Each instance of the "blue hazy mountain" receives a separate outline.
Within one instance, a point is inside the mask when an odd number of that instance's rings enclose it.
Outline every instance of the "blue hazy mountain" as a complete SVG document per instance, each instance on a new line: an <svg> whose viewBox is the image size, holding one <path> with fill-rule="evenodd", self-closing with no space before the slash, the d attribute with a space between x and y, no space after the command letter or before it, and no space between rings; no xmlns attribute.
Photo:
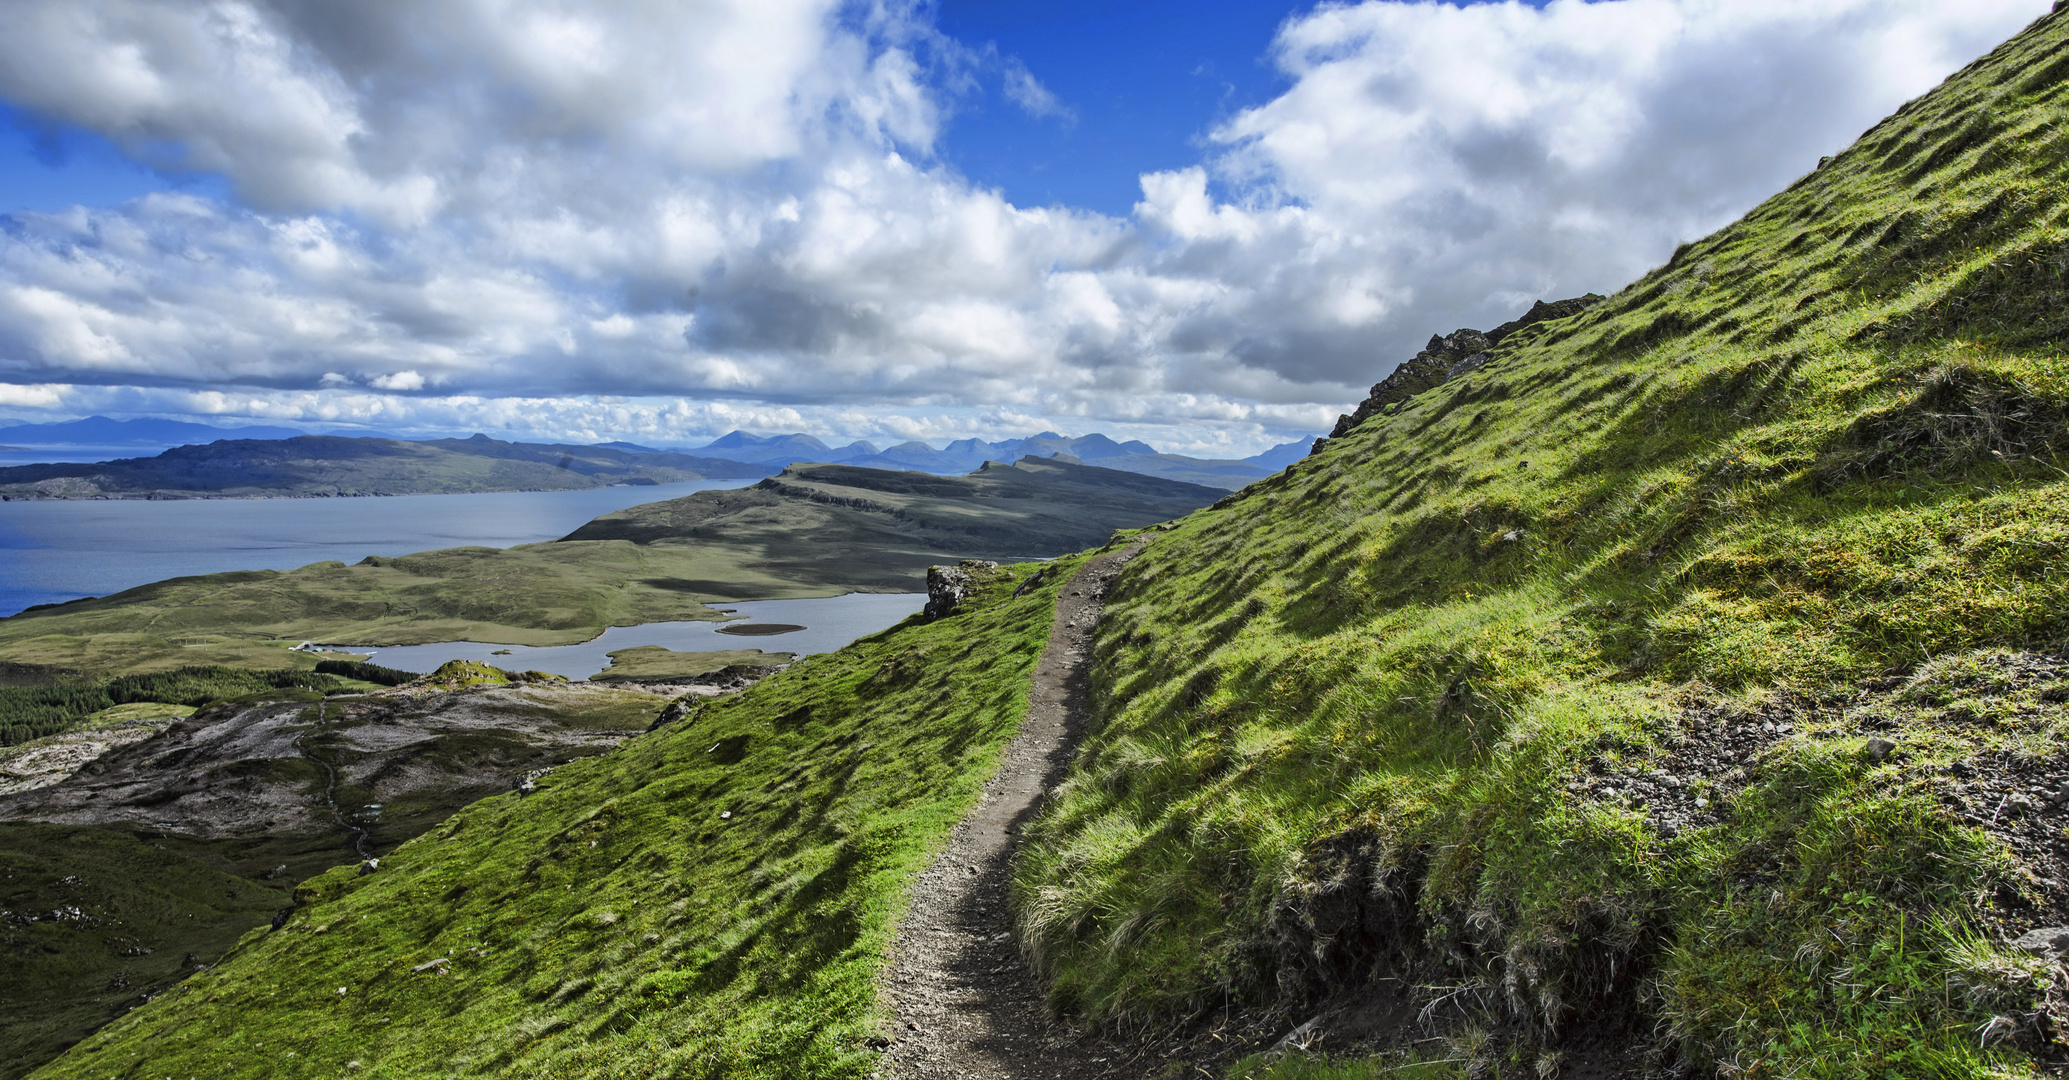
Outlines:
<svg viewBox="0 0 2069 1080"><path fill-rule="evenodd" d="M693 452L699 456L760 464L786 465L795 462L851 463L878 453L877 447L867 442L858 441L841 448L833 448L816 437L800 433L774 436L760 436L736 430Z"/></svg>
<svg viewBox="0 0 2069 1080"><path fill-rule="evenodd" d="M991 461L1010 463L1026 457L1063 459L1146 475L1228 489L1239 488L1274 473L1306 453L1310 440L1284 444L1248 460L1206 459L1163 453L1141 440L1120 442L1100 433L1071 438L1049 430L1026 438L993 442L974 438L954 441L940 448L918 441L905 442L880 450L861 440L837 449L806 433L763 437L737 430L691 453L753 463L786 465L795 462L825 462L872 468L919 471L942 475L964 475Z"/></svg>
<svg viewBox="0 0 2069 1080"><path fill-rule="evenodd" d="M1314 439L1310 438L1281 444L1261 453L1241 460L1275 473L1306 457L1311 451Z"/></svg>
<svg viewBox="0 0 2069 1080"><path fill-rule="evenodd" d="M201 444L227 438L244 439L284 439L305 435L304 431L284 427L256 426L228 428L188 422L148 418L120 421L101 416L93 416L81 420L38 424L15 424L0 428L0 444L23 446L75 445L82 446L164 446Z"/></svg>

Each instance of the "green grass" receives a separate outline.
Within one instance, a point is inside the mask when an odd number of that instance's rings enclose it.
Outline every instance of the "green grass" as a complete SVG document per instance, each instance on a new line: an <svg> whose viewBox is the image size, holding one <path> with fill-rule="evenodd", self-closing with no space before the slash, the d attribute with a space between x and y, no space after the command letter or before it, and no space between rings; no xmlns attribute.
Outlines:
<svg viewBox="0 0 2069 1080"><path fill-rule="evenodd" d="M15 1080L111 1019L119 1017L186 977L199 964L214 964L250 926L262 925L291 901L292 882L337 860L340 848L331 838L254 841L212 841L110 828L0 822L0 954L0 1080ZM280 864L290 868L268 881L264 875Z"/></svg>
<svg viewBox="0 0 2069 1080"><path fill-rule="evenodd" d="M610 652L611 666L604 671L590 678L591 682L640 681L682 678L713 673L731 666L771 667L792 661L796 654L751 649L698 652L679 652L659 646L641 646Z"/></svg>
<svg viewBox="0 0 2069 1080"><path fill-rule="evenodd" d="M562 766L540 779L537 795L486 798L388 856L371 876L341 868L302 884L293 916L281 930L253 929L223 964L112 1024L39 1072L38 1076L492 1076L869 1077L879 1064L866 1042L882 1019L874 988L908 884L974 800L1024 713L1030 672L1045 643L1062 574L1014 599L1025 571L1000 570L964 610L938 623L915 619L769 678L737 697L718 699L610 754Z"/></svg>
<svg viewBox="0 0 2069 1080"><path fill-rule="evenodd" d="M2051 18L1867 134L1856 148L1592 311L1517 333L1485 368L1388 411L1224 508L1196 514L1124 571L1096 643L1099 722L1059 800L1035 827L1016 885L1020 917L1063 1012L1107 1023L1169 1022L1226 999L1292 1010L1393 970L1497 1033L1479 1064L1516 1072L1577 1029L1652 1031L1691 1068L1757 1075L1984 1075L2033 1067L2018 1045L1979 1038L1994 1015L2028 1016L2046 1003L2030 967L1991 943L1995 928L2020 916L1992 898L2040 889L2018 851L1947 812L1907 769L1864 762L1859 729L1804 729L1753 760L1723 823L1670 836L1627 806L1580 796L1567 783L1597 760L1640 762L1667 753L1692 715L1787 694L1850 695L1881 674L1997 648L2056 648L2069 634L2069 359L2065 359L2069 95L2062 56L2069 19ZM2009 730L1970 722L1934 731L1939 760L1978 760L2012 735L2037 762L2060 752L2061 704L2039 702Z"/></svg>

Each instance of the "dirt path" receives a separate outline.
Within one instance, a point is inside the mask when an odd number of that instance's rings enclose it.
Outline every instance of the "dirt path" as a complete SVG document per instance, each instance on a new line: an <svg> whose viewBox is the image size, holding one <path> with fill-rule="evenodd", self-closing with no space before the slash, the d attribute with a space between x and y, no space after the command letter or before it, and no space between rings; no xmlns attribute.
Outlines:
<svg viewBox="0 0 2069 1080"><path fill-rule="evenodd" d="M1063 778L1088 718L1088 675L1092 637L1106 594L1123 563L1141 549L1138 543L1086 563L1062 592L1048 644L1032 680L1028 716L976 808L955 829L949 847L916 882L911 911L901 929L884 992L896 1010L896 1041L886 1054L886 1076L898 1080L1028 1080L1069 1076L1080 1080L1125 1071L1120 1059L1131 1055L1085 1039L1048 1018L1040 987L1012 938L1007 901L1014 848L1021 829L1039 811L1044 794Z"/></svg>

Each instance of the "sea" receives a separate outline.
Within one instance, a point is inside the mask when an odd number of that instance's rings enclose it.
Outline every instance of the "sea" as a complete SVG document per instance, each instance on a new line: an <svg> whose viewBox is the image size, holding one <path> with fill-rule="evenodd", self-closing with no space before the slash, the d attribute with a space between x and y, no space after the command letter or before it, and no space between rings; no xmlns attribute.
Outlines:
<svg viewBox="0 0 2069 1080"><path fill-rule="evenodd" d="M151 500L27 500L0 502L0 617L34 605L104 595L167 578L246 569L289 570L328 559L354 563L369 555L395 556L433 549L467 546L503 547L559 539L598 515L708 489L741 487L756 482L749 478L567 491L373 497Z"/></svg>

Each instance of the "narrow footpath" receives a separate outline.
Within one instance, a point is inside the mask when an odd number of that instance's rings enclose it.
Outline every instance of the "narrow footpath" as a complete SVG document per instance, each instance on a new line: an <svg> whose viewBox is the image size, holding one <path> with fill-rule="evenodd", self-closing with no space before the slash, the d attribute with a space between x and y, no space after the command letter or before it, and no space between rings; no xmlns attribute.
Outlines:
<svg viewBox="0 0 2069 1080"><path fill-rule="evenodd" d="M1047 647L1032 679L1028 715L977 806L954 830L948 849L918 878L911 909L900 931L884 992L896 1011L895 1041L885 1054L889 1080L1025 1080L1140 1075L1140 1060L1126 1049L1085 1038L1049 1019L1040 985L1014 938L1007 902L1015 850L1021 831L1039 811L1046 793L1063 779L1089 718L1090 649L1106 595L1122 565L1142 548L1141 541L1087 562L1061 592Z"/></svg>

